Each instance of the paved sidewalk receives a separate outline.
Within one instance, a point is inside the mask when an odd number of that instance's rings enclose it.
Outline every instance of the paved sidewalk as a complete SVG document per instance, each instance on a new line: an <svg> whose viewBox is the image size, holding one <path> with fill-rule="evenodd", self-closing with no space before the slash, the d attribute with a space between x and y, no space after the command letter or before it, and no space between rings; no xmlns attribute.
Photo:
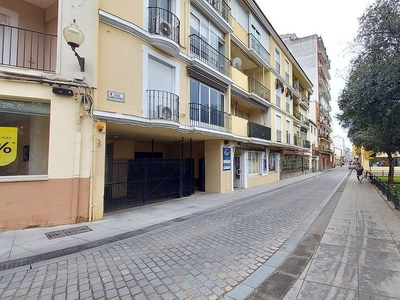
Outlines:
<svg viewBox="0 0 400 300"><path fill-rule="evenodd" d="M236 201L241 201L246 198L251 198L257 195L287 186L297 182L307 180L323 174L323 172L316 172L287 179L261 186L252 188L237 190L233 192L220 194L204 193L198 193L189 197L181 198L142 206L106 214L103 220L76 224L5 231L0 232L0 270L19 266L57 257L63 255L74 253L126 238L152 230L156 227L165 226L167 222L195 214L203 214L211 210L231 204ZM49 239L46 234L57 238Z"/></svg>
<svg viewBox="0 0 400 300"><path fill-rule="evenodd" d="M386 201L375 187L365 180L361 183L358 182L353 171L322 238L321 242L311 261L301 276L284 299L286 300L305 299L400 299L400 226L399 211L394 209L392 203Z"/></svg>

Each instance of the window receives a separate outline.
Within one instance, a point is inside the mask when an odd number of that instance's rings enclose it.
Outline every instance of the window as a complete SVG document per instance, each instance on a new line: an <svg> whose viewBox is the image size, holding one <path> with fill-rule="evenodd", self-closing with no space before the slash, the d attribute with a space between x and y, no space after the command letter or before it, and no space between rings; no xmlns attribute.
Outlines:
<svg viewBox="0 0 400 300"><path fill-rule="evenodd" d="M176 97L173 93L174 89L175 69L166 63L150 56L149 55L148 62L148 96L149 118L159 118L177 120L178 116L178 103Z"/></svg>
<svg viewBox="0 0 400 300"><path fill-rule="evenodd" d="M289 144L290 144L291 126L290 121L287 120L286 123L286 143Z"/></svg>
<svg viewBox="0 0 400 300"><path fill-rule="evenodd" d="M276 47L275 50L275 71L279 73L277 74L280 74L280 60L281 62L280 52Z"/></svg>
<svg viewBox="0 0 400 300"><path fill-rule="evenodd" d="M250 175L255 174L259 174L259 152L251 151L249 152L248 153L248 174Z"/></svg>
<svg viewBox="0 0 400 300"><path fill-rule="evenodd" d="M16 30L9 26L18 27L18 15L17 13L2 7L0 7L0 60L2 64L11 65L16 65L17 57L17 53L18 31Z"/></svg>
<svg viewBox="0 0 400 300"><path fill-rule="evenodd" d="M46 175L48 167L49 131L49 123L50 106L48 103L36 102L29 102L9 100L0 100L0 176L35 175Z"/></svg>
<svg viewBox="0 0 400 300"><path fill-rule="evenodd" d="M280 116L276 116L276 140L277 142L281 142L281 135L282 131L281 118Z"/></svg>
<svg viewBox="0 0 400 300"><path fill-rule="evenodd" d="M249 16L246 10L236 1L232 2L231 3L232 15L239 24L247 31L248 31Z"/></svg>
<svg viewBox="0 0 400 300"><path fill-rule="evenodd" d="M285 78L286 82L289 82L289 63L285 58Z"/></svg>
<svg viewBox="0 0 400 300"><path fill-rule="evenodd" d="M286 95L286 112L290 113L290 108L291 104L290 106L291 100L291 96L288 92Z"/></svg>
<svg viewBox="0 0 400 300"><path fill-rule="evenodd" d="M157 7L162 8L168 11L171 11L171 0L149 0L149 7Z"/></svg>
<svg viewBox="0 0 400 300"><path fill-rule="evenodd" d="M276 106L280 108L281 106L281 101L282 91L280 87L279 86L276 90L276 100L275 102Z"/></svg>
<svg viewBox="0 0 400 300"><path fill-rule="evenodd" d="M236 116L240 118L247 119L245 120L250 120L250 116L249 113L239 108L235 108L233 109L235 116Z"/></svg>
<svg viewBox="0 0 400 300"><path fill-rule="evenodd" d="M191 78L190 81L190 119L194 121L200 121L201 123L205 123L219 126L224 127L224 94L217 90Z"/></svg>
<svg viewBox="0 0 400 300"><path fill-rule="evenodd" d="M257 54L260 54L261 36L261 35L255 27L253 24L251 27L251 32L255 40L252 39L252 43L251 47L254 49Z"/></svg>

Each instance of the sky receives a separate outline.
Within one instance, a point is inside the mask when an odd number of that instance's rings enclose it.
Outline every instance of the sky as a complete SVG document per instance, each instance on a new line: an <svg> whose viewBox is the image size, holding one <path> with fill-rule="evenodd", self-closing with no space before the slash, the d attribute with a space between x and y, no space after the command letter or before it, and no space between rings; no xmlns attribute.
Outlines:
<svg viewBox="0 0 400 300"><path fill-rule="evenodd" d="M370 4L374 3L374 0L338 0L332 1L310 0L297 1L293 0L255 0L275 30L280 35L294 33L299 37L304 37L316 34L322 37L331 65L330 73L331 77L330 83L332 100L330 104L332 108L331 116L333 120L333 132L330 137L339 136L345 138L345 147L351 148L351 143L347 137L347 131L340 126L334 116L339 110L337 104L337 99L340 92L345 86L345 79L348 73L348 67L354 51L352 48L352 42L356 36L359 28L359 19ZM334 141L335 146L343 144L343 139L335 138Z"/></svg>

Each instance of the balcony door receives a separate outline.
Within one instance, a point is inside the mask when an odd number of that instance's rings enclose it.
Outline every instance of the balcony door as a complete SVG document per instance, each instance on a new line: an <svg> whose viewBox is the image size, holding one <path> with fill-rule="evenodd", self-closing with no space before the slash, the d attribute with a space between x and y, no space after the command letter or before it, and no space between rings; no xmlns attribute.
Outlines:
<svg viewBox="0 0 400 300"><path fill-rule="evenodd" d="M149 0L149 7L158 7L164 9L168 11L171 11L171 0Z"/></svg>
<svg viewBox="0 0 400 300"><path fill-rule="evenodd" d="M191 104L190 115L191 121L195 121L196 124L200 123L213 125L223 128L225 124L224 115L224 94L217 90L207 85L197 81L191 78L190 83L190 100Z"/></svg>
<svg viewBox="0 0 400 300"><path fill-rule="evenodd" d="M16 28L12 28L18 26L18 14L7 9L0 7L0 64L16 66L17 56L17 48L18 32Z"/></svg>
<svg viewBox="0 0 400 300"><path fill-rule="evenodd" d="M224 55L225 51L224 37L223 33L219 30L206 18L199 12L192 7L190 18L190 33L198 36L201 40L200 42L197 40L193 40L194 45L190 48L204 61L208 63L213 65L214 68L218 69L225 64L221 62L223 58L219 55Z"/></svg>
<svg viewBox="0 0 400 300"><path fill-rule="evenodd" d="M172 115L176 115L177 108L174 101L174 76L175 71L174 68L154 58L149 57L148 64L148 92L149 102L148 104L150 117L155 118L171 119Z"/></svg>

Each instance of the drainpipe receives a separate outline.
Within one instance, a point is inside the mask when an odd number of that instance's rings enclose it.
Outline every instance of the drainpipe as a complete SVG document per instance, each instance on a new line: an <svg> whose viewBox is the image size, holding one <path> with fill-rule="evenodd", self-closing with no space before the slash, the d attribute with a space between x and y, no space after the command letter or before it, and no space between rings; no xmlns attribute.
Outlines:
<svg viewBox="0 0 400 300"><path fill-rule="evenodd" d="M89 206L89 220L87 221L91 222L93 219L94 200L94 191L95 183L94 185L95 175L95 164L96 154L95 156L96 150L96 140L97 140L95 135L96 133L96 124L93 124L92 129L92 153L90 171L90 177Z"/></svg>
<svg viewBox="0 0 400 300"><path fill-rule="evenodd" d="M71 214L75 212L75 220L70 220L75 223L78 221L79 207L79 199L80 179L81 157L82 136L81 129L81 117L80 106L80 102L78 99L77 108L77 128L75 134L74 162L73 175L72 189L71 210Z"/></svg>

